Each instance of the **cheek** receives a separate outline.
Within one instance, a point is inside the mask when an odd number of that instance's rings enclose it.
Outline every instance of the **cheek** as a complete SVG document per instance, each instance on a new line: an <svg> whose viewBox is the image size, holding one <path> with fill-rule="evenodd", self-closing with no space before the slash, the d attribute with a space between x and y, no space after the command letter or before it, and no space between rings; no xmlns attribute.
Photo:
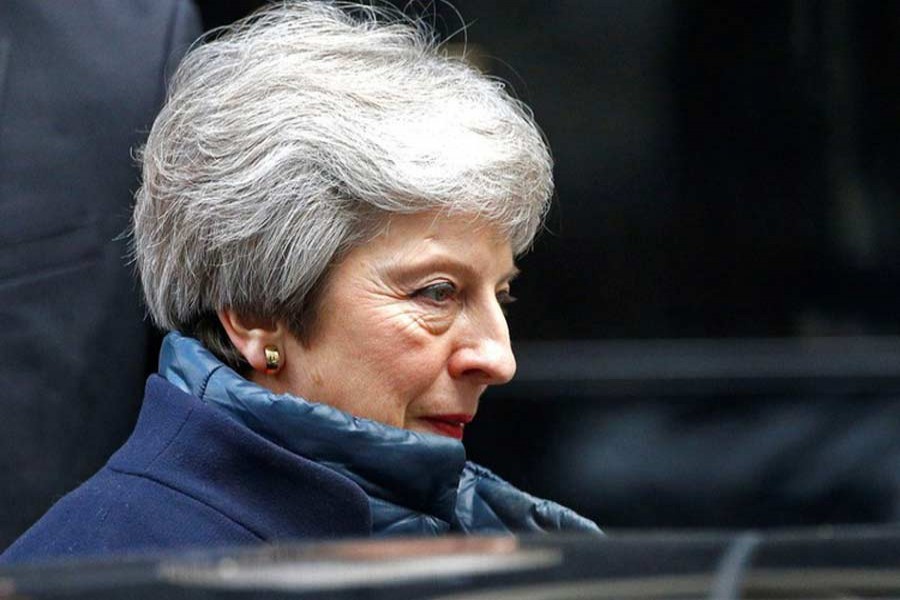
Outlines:
<svg viewBox="0 0 900 600"><path fill-rule="evenodd" d="M360 358L369 364L376 380L370 383L381 389L387 388L395 401L404 406L428 389L445 367L443 348L444 342L442 338L431 333L420 324L416 317L408 313L395 313L372 322L364 336L367 342L356 346L358 352L362 352Z"/></svg>

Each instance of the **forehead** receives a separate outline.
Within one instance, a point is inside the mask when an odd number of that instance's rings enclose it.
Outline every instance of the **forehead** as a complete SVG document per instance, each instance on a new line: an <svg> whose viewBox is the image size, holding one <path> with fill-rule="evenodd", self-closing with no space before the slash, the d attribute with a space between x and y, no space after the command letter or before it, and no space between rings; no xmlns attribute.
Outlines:
<svg viewBox="0 0 900 600"><path fill-rule="evenodd" d="M514 269L513 255L509 239L497 226L487 220L469 215L449 215L442 213L429 212L404 215L392 215L376 236L351 252L348 257L378 262L409 264L432 260L445 260L461 262L489 276L495 271L507 272Z"/></svg>

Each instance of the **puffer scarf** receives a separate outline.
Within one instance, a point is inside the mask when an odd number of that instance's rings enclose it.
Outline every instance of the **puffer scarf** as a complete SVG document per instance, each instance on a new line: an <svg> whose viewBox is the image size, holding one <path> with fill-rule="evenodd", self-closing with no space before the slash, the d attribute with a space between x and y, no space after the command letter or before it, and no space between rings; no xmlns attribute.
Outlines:
<svg viewBox="0 0 900 600"><path fill-rule="evenodd" d="M369 497L374 535L436 535L449 532L486 533L574 530L600 532L594 523L553 502L536 498L519 490L484 468L467 461L462 443L448 437L408 431L350 415L332 407L287 394L276 394L242 377L215 357L196 340L171 332L165 338L160 356L159 373L172 384L210 404L219 407L237 421L272 442L347 477L361 487Z"/></svg>

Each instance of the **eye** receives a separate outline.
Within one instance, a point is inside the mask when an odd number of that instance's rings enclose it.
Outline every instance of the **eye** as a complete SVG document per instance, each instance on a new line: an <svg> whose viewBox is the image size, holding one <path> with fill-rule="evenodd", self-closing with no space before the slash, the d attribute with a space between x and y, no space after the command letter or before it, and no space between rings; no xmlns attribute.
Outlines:
<svg viewBox="0 0 900 600"><path fill-rule="evenodd" d="M512 296L509 290L503 290L498 292L496 296L498 303L499 303L504 314L507 314L508 310L508 306L516 301L518 299L516 297Z"/></svg>
<svg viewBox="0 0 900 600"><path fill-rule="evenodd" d="M412 296L417 298L421 298L436 304L443 304L456 298L457 294L457 290L455 285L449 282L439 282L420 289L414 292Z"/></svg>

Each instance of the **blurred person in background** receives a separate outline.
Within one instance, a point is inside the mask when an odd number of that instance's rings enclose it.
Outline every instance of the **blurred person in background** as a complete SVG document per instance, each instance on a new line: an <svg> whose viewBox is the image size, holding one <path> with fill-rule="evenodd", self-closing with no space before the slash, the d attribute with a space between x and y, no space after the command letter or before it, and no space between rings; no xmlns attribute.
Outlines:
<svg viewBox="0 0 900 600"><path fill-rule="evenodd" d="M386 10L318 2L289 2L269 7L192 50L176 72L166 102L140 155L144 173L133 216L134 251L149 311L158 325L171 332L162 343L158 374L148 380L140 419L130 439L95 476L64 498L1 556L5 562L135 551L344 536L547 531L598 531L594 524L563 507L518 490L484 468L467 461L461 438L486 387L506 383L516 371L504 314L517 270L513 259L529 248L546 212L553 188L551 154L528 109L506 92L504 86L460 60L445 57L428 27Z"/></svg>
<svg viewBox="0 0 900 600"><path fill-rule="evenodd" d="M127 263L127 244L121 235L127 230L138 173L129 150L142 143L164 98L166 81L189 44L202 30L193 4L180 0L79 1L5 0L0 3L0 384L2 388L0 437L0 549L9 545L62 495L95 472L127 437L139 410L139 399L156 341L142 311L139 293Z"/></svg>

